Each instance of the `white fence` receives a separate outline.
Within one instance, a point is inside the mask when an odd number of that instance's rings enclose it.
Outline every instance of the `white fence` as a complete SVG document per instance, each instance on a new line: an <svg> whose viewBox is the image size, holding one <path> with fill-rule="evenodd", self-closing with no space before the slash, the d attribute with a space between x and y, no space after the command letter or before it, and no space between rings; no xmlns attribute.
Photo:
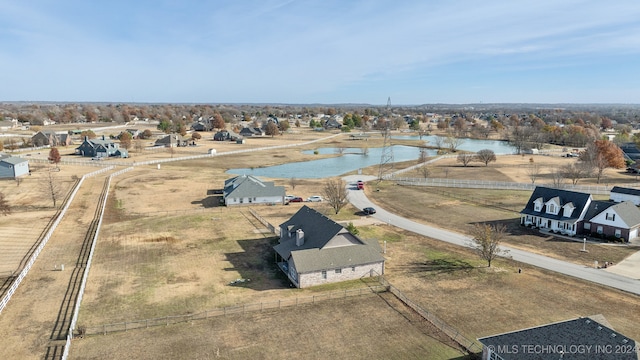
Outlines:
<svg viewBox="0 0 640 360"><path fill-rule="evenodd" d="M86 175L81 178L72 192L63 208L58 215L56 219L37 247L20 273L13 282L4 296L0 301L0 313L1 313L24 278L28 273L42 250L50 238L64 216L83 182L86 177L94 176L99 173L107 171L113 167L108 168L104 168L92 173Z"/></svg>
<svg viewBox="0 0 640 360"><path fill-rule="evenodd" d="M67 359L74 331L76 327L78 317L80 308L90 269L95 248L103 220L105 208L106 206L110 188L111 181L114 176L120 175L133 169L133 167L129 167L121 170L110 175L108 178L106 186L106 190L102 200L99 216L98 222L94 236L92 240L88 258L85 266L85 270L82 278L80 288L75 302L73 314L67 334L66 342L61 360ZM106 168L99 171L106 171Z"/></svg>
<svg viewBox="0 0 640 360"><path fill-rule="evenodd" d="M508 182L488 181L453 179L429 178L399 178L395 177L391 179L400 185L415 186L445 187L452 188L492 189L507 190L534 190L536 186L556 187L551 184L540 184L524 183ZM613 186L595 185L579 185L563 184L561 189L586 193L608 195Z"/></svg>

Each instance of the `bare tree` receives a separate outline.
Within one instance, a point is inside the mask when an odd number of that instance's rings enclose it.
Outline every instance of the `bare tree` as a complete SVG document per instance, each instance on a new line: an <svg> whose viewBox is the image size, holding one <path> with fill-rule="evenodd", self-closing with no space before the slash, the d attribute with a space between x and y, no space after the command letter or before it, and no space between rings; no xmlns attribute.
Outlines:
<svg viewBox="0 0 640 360"><path fill-rule="evenodd" d="M464 142L464 139L456 137L451 134L449 134L444 141L444 142L448 147L451 152L456 152L458 147Z"/></svg>
<svg viewBox="0 0 640 360"><path fill-rule="evenodd" d="M41 188L43 193L52 200L54 209L56 206L58 201L62 195L61 187L58 181L53 172L47 171L45 177L42 181L42 186Z"/></svg>
<svg viewBox="0 0 640 360"><path fill-rule="evenodd" d="M561 189L564 188L564 180L565 180L564 176L564 172L560 169L556 169L551 173L552 179L551 177L552 183L552 187L557 189Z"/></svg>
<svg viewBox="0 0 640 360"><path fill-rule="evenodd" d="M530 164L526 171L529 177L532 182L532 184L535 184L536 179L537 180L541 173L541 169L539 165L535 164L531 163L533 164Z"/></svg>
<svg viewBox="0 0 640 360"><path fill-rule="evenodd" d="M416 170L423 178L427 179L431 175L431 171L429 167L426 166L426 164L423 164L423 165L416 168Z"/></svg>
<svg viewBox="0 0 640 360"><path fill-rule="evenodd" d="M533 134L533 128L529 127L521 126L516 126L508 135L508 140L511 145L515 148L517 154L521 154L524 150L530 147L530 141Z"/></svg>
<svg viewBox="0 0 640 360"><path fill-rule="evenodd" d="M505 227L501 224L494 226L490 224L475 224L470 233L473 238L471 245L473 248L482 259L487 261L489 267L491 267L491 262L500 255L506 255L509 251L500 249L500 245L505 236Z"/></svg>
<svg viewBox="0 0 640 360"><path fill-rule="evenodd" d="M560 170L562 173L564 178L570 179L572 181L572 185L576 186L579 180L589 176L590 172L590 166L585 163L574 163L572 164L568 164L562 167Z"/></svg>
<svg viewBox="0 0 640 360"><path fill-rule="evenodd" d="M444 141L443 137L439 136L435 136L434 139L435 146L439 149L441 149L443 145Z"/></svg>
<svg viewBox="0 0 640 360"><path fill-rule="evenodd" d="M298 179L294 177L291 177L289 180L289 185L291 186L292 190L295 190L295 188L298 183Z"/></svg>
<svg viewBox="0 0 640 360"><path fill-rule="evenodd" d="M341 209L348 203L348 192L346 186L344 182L336 179L337 180L328 180L325 184L323 190L323 194L325 198L331 207L335 210L335 214L338 214Z"/></svg>
<svg viewBox="0 0 640 360"><path fill-rule="evenodd" d="M340 155L344 154L345 150L346 152L346 147L342 146L340 146L335 148L335 153Z"/></svg>
<svg viewBox="0 0 640 360"><path fill-rule="evenodd" d="M487 167L489 162L495 162L497 159L495 154L493 150L487 149L482 149L477 152L474 160L480 162L484 163Z"/></svg>
<svg viewBox="0 0 640 360"><path fill-rule="evenodd" d="M474 160L475 156L474 154L462 153L457 156L457 162L458 162L462 163L464 167L467 167L469 163L470 163Z"/></svg>
<svg viewBox="0 0 640 360"><path fill-rule="evenodd" d="M144 143L142 140L138 139L136 141L135 139L134 146L135 150L140 153L143 152L144 148Z"/></svg>
<svg viewBox="0 0 640 360"><path fill-rule="evenodd" d="M5 216L10 214L11 213L11 209L6 199L5 198L4 194L0 192L0 214Z"/></svg>

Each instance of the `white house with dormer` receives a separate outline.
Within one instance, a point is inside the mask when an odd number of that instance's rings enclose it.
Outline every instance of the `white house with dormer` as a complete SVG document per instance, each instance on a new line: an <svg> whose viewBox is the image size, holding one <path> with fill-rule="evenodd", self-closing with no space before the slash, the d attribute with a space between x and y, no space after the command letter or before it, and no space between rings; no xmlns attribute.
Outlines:
<svg viewBox="0 0 640 360"><path fill-rule="evenodd" d="M625 241L636 238L640 235L640 210L630 201L617 202L613 201L594 201L590 194L543 187L536 187L524 209L520 212L521 216L521 225L535 227L548 230L570 236L581 234L610 239L614 238Z"/></svg>
<svg viewBox="0 0 640 360"><path fill-rule="evenodd" d="M591 194L541 187L536 187L524 209L520 212L522 225L531 226L547 229L571 236L576 235L581 229L581 224L592 200Z"/></svg>

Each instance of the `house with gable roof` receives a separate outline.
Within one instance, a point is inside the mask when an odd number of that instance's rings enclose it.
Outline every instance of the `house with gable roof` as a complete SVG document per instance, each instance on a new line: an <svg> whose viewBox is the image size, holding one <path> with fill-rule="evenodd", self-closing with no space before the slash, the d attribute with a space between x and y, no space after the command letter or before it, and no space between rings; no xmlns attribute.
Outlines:
<svg viewBox="0 0 640 360"><path fill-rule="evenodd" d="M566 235L575 235L580 231L580 227L592 199L590 194L544 187L536 187L524 209L520 212L521 218L521 225L532 226L562 233Z"/></svg>
<svg viewBox="0 0 640 360"><path fill-rule="evenodd" d="M280 236L279 243L274 247L278 267L286 274L288 278L296 287L301 288L356 279L384 274L384 259L381 248L376 240L364 240L352 234L345 228L314 209L304 205L287 221L280 225Z"/></svg>
<svg viewBox="0 0 640 360"><path fill-rule="evenodd" d="M610 192L610 200L617 202L627 201L631 201L635 206L640 206L640 189L630 188L624 187L614 186Z"/></svg>
<svg viewBox="0 0 640 360"><path fill-rule="evenodd" d="M614 237L628 241L640 236L640 210L630 201L617 202L609 201L599 201L593 200L590 194L543 187L536 187L524 209L520 212L521 220L521 225L531 226L571 236L582 234L601 237Z"/></svg>
<svg viewBox="0 0 640 360"><path fill-rule="evenodd" d="M260 204L284 204L285 190L284 186L274 186L274 182L264 182L254 176L248 175L239 175L225 181L223 192L223 198L226 206Z"/></svg>
<svg viewBox="0 0 640 360"><path fill-rule="evenodd" d="M482 360L522 360L555 359L588 360L596 359L601 360L638 360L640 356L638 352L638 342L614 330L602 315L596 315L588 317L583 317L481 338L477 340L483 345Z"/></svg>
<svg viewBox="0 0 640 360"><path fill-rule="evenodd" d="M102 138L90 139L86 136L83 143L75 149L75 154L87 157L105 158L112 157L119 157L124 158L128 157L128 151L125 149L121 149L118 144L102 135Z"/></svg>
<svg viewBox="0 0 640 360"><path fill-rule="evenodd" d="M21 176L29 174L29 167L28 160L18 157L16 157L0 153L0 179L14 179Z"/></svg>
<svg viewBox="0 0 640 360"><path fill-rule="evenodd" d="M582 225L583 233L601 237L613 237L627 241L638 237L640 226L640 210L630 201L619 202L605 201L593 201L589 207Z"/></svg>

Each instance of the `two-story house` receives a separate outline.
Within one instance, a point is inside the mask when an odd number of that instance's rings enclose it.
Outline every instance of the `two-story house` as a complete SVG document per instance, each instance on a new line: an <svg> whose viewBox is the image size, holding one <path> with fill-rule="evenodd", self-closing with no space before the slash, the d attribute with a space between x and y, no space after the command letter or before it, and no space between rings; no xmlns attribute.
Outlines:
<svg viewBox="0 0 640 360"><path fill-rule="evenodd" d="M611 201L599 201L593 200L590 194L542 187L536 187L524 209L520 212L521 216L521 225L532 226L571 236L579 234L621 238L627 241L640 236L640 210L630 201L617 202Z"/></svg>
<svg viewBox="0 0 640 360"><path fill-rule="evenodd" d="M520 212L522 225L544 228L554 231L560 232L567 235L575 235L580 231L582 222L592 200L591 194L549 188L545 187L536 187L524 209Z"/></svg>

